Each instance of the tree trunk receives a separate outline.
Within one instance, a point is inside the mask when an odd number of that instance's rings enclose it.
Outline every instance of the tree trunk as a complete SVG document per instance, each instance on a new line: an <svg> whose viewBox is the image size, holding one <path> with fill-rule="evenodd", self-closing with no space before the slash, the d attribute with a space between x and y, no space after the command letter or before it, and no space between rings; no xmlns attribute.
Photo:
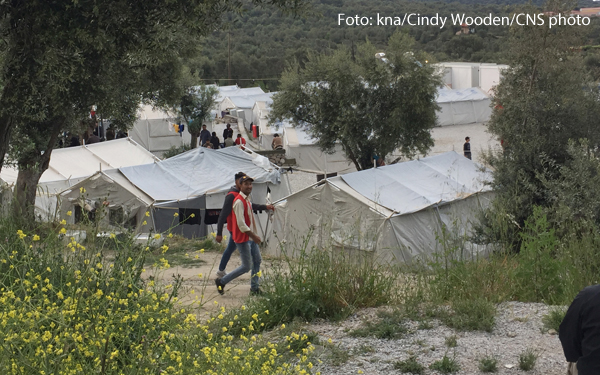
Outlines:
<svg viewBox="0 0 600 375"><path fill-rule="evenodd" d="M43 152L38 152L29 154L18 161L19 170L15 188L14 198L12 205L14 217L20 219L22 223L32 225L35 221L35 202L38 182L43 173L48 169L51 155L53 148L57 141L60 130L64 124L64 119L56 119L46 124L49 129L49 136Z"/></svg>
<svg viewBox="0 0 600 375"><path fill-rule="evenodd" d="M2 169L4 160L5 160L5 156L8 150L10 137L12 128L12 118L8 115L0 116L0 170Z"/></svg>
<svg viewBox="0 0 600 375"><path fill-rule="evenodd" d="M198 141L198 134L196 133L191 133L191 148L193 149L197 147Z"/></svg>

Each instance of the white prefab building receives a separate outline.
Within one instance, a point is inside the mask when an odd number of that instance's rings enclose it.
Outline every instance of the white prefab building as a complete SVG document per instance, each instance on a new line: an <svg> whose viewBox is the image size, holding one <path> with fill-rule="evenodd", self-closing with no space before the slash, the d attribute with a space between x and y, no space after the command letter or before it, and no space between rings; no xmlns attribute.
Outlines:
<svg viewBox="0 0 600 375"><path fill-rule="evenodd" d="M437 103L441 109L437 112L438 126L459 125L487 122L491 115L491 99L481 89L472 87L464 89L450 89L442 88L438 90Z"/></svg>
<svg viewBox="0 0 600 375"><path fill-rule="evenodd" d="M444 226L462 234L468 234L477 211L488 205L492 195L490 187L485 183L491 180L491 173L455 152L449 152L444 154L412 161L347 174L327 179L289 196L275 204L273 232L267 244L266 254L280 256L283 251L292 256L301 248L304 241L317 248L330 247L344 251L358 251L368 254L381 263L399 262L409 264L416 259L430 256L441 248L436 236L441 234ZM476 245L472 245L471 251L482 251Z"/></svg>
<svg viewBox="0 0 600 375"><path fill-rule="evenodd" d="M508 68L508 65L489 63L450 62L438 63L442 74L444 83L451 89L464 89L474 87L480 88L489 95L493 95L493 87L499 83L502 75L502 71Z"/></svg>

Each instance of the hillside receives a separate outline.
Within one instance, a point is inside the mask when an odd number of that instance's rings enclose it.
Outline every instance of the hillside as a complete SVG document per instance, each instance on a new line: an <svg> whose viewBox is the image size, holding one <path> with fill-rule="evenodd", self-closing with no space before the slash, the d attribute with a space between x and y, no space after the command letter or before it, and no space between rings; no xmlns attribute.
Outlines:
<svg viewBox="0 0 600 375"><path fill-rule="evenodd" d="M231 84L236 83L241 86L253 86L260 85L269 90L275 90L281 73L289 63L295 60L303 62L311 51L324 52L335 49L341 45L352 46L368 39L372 43L383 48L388 38L399 28L407 31L417 42L416 48L426 51L437 61L505 62L504 44L509 28L505 26L474 26L474 33L469 35L456 35L461 29L459 25L451 24L450 15L486 16L490 14L497 16L507 15L524 1L509 2L494 0L463 0L459 2L424 1L358 0L314 0L312 12L302 17L293 18L268 9L252 9L240 14L231 14L228 18L228 30L216 32L207 38L203 46L203 57L196 67L203 78L210 82L228 83L228 43L230 39ZM376 26L378 16L402 17L405 13L428 17L444 16L449 18L444 26ZM338 25L339 16L342 12L347 17L359 16L372 17L373 26L360 26ZM598 44L598 32L590 37L589 44ZM586 4L595 4L590 0L586 0Z"/></svg>

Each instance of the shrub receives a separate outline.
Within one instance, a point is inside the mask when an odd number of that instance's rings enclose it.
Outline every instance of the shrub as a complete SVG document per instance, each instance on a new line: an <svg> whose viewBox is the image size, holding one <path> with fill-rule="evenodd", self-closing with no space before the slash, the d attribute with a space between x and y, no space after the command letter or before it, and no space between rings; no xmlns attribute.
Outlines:
<svg viewBox="0 0 600 375"><path fill-rule="evenodd" d="M449 348L453 348L457 346L457 339L458 339L456 335L452 335L445 338L445 345Z"/></svg>
<svg viewBox="0 0 600 375"><path fill-rule="evenodd" d="M449 358L446 354L442 359L435 362L431 364L429 368L433 370L436 370L444 374L454 373L459 371L460 367L458 363L455 358Z"/></svg>
<svg viewBox="0 0 600 375"><path fill-rule="evenodd" d="M380 311L378 315L380 319L378 321L374 322L369 321L365 322L364 327L353 330L349 335L356 337L367 337L372 336L381 339L396 339L401 337L408 331L404 324L404 317L398 312L388 312Z"/></svg>
<svg viewBox="0 0 600 375"><path fill-rule="evenodd" d="M480 359L479 362L479 366L478 366L481 372L488 373L494 373L498 371L497 363L497 359L495 357L487 356L485 357Z"/></svg>
<svg viewBox="0 0 600 375"><path fill-rule="evenodd" d="M417 374L422 374L426 368L418 362L415 356L410 356L409 358L403 361L398 361L394 363L393 368L403 373Z"/></svg>
<svg viewBox="0 0 600 375"><path fill-rule="evenodd" d="M547 331L553 329L558 333L560 325L565 317L567 311L567 307L558 306L550 309L548 314L544 315L542 318L542 322L544 327Z"/></svg>
<svg viewBox="0 0 600 375"><path fill-rule="evenodd" d="M0 312L2 328L0 332L0 370L4 373L30 373L33 368L35 372L48 374L71 373L131 374L142 373L206 373L211 370L219 373L254 374L263 371L270 373L298 373L311 370L308 357L294 358L292 363L286 363L285 348L297 340L292 336L283 345L263 342L260 336L248 334L246 339L236 339L224 329L216 336L196 320L196 315L176 303L182 279L176 275L169 285L154 281L147 281L143 276L147 247L134 246L132 236L110 236L110 252L105 247L106 241L96 241L84 244L76 242L74 238L58 239L67 232L62 223L56 228L37 233L29 233L15 227L11 221L0 222L0 238L6 239L0 245ZM160 264L163 269L169 266L166 260ZM313 346L307 346L307 355L313 350ZM240 362L246 364L242 369Z"/></svg>
<svg viewBox="0 0 600 375"><path fill-rule="evenodd" d="M477 299L473 300L458 300L452 302L452 312L445 312L441 314L442 321L449 327L461 330L470 331L478 330L491 332L495 324L496 309L494 304L483 299Z"/></svg>
<svg viewBox="0 0 600 375"><path fill-rule="evenodd" d="M533 349L529 348L523 352L519 355L519 368L524 371L528 371L532 370L535 366L538 356L538 355Z"/></svg>

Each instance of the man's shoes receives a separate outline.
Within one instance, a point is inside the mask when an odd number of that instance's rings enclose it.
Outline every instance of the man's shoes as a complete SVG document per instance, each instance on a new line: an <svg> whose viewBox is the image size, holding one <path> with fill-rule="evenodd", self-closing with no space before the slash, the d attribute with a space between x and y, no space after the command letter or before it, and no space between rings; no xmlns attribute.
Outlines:
<svg viewBox="0 0 600 375"><path fill-rule="evenodd" d="M260 289L251 289L250 291L250 295L254 296L263 295L263 291Z"/></svg>
<svg viewBox="0 0 600 375"><path fill-rule="evenodd" d="M224 290L225 284L222 283L220 278L216 278L218 279L215 279L215 283L217 287L218 292L221 296L222 295L224 294Z"/></svg>
<svg viewBox="0 0 600 375"><path fill-rule="evenodd" d="M216 273L217 278L221 278L225 276L227 273L224 271L220 271L219 269Z"/></svg>

